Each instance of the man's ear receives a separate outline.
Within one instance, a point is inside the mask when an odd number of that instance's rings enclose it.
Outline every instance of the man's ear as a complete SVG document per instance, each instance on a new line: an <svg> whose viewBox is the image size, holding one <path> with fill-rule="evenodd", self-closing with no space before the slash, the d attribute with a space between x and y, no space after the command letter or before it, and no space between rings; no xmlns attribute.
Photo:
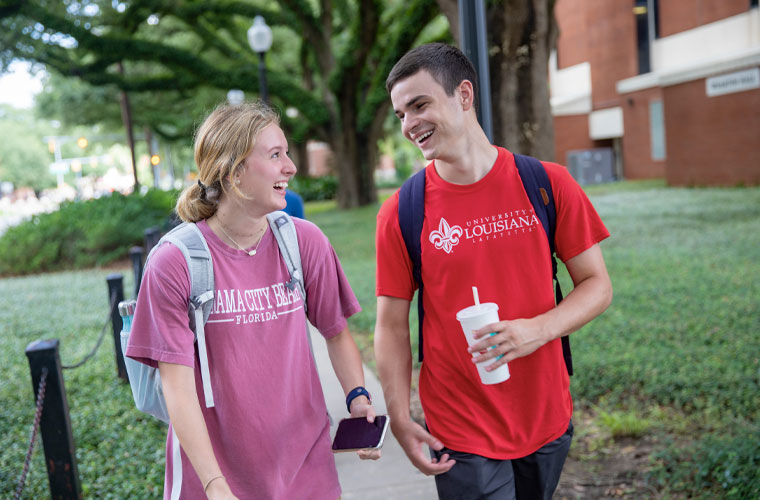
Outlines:
<svg viewBox="0 0 760 500"><path fill-rule="evenodd" d="M457 93L461 100L460 101L464 111L468 111L470 109L474 106L474 95L473 86L470 81L465 79L461 82L457 88Z"/></svg>

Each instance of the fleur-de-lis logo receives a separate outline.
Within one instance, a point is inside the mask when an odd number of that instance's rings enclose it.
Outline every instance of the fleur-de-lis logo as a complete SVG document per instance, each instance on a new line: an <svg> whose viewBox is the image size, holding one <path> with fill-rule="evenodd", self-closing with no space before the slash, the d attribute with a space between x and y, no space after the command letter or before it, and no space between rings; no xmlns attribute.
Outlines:
<svg viewBox="0 0 760 500"><path fill-rule="evenodd" d="M463 232L461 227L457 225L451 226L449 224L444 218L441 218L438 230L432 231L429 237L430 242L433 243L436 249L442 249L447 253L451 253L453 246L457 245Z"/></svg>

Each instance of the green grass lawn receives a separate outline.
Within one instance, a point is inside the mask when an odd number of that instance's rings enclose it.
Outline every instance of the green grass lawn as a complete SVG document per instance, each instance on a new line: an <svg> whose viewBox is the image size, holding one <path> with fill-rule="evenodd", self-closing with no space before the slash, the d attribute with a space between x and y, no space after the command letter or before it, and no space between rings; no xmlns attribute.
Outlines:
<svg viewBox="0 0 760 500"><path fill-rule="evenodd" d="M71 365L83 358L94 345L105 322L109 304L106 278L108 271L86 271L56 273L0 280L0 364L2 371L0 382L0 426L0 498L11 498L23 466L34 413L34 396L25 349L34 339L60 339L60 356L62 364ZM129 387L117 378L111 327L109 323L106 338L94 358L81 367L63 371L77 453L78 466L84 498L123 499L159 499L162 493L165 431L163 424L135 409ZM41 442L39 437L23 497L27 499L50 498ZM126 295L132 290L131 272L124 268Z"/></svg>
<svg viewBox="0 0 760 500"><path fill-rule="evenodd" d="M610 310L572 337L576 373L571 384L577 406L594 407L614 435L658 435L660 447L653 459L651 481L658 490L699 498L756 498L760 496L760 218L760 188L732 189L672 189L659 182L624 182L586 189L613 236L602 245L616 294ZM0 384L0 498L10 497L22 468L33 415L33 393L24 348L37 338L59 338L63 364L71 364L85 355L94 344L105 319L107 306L106 271L97 270L0 279L0 364L4 369ZM81 368L64 372L82 486L87 498L158 498L162 487L165 430L161 424L134 409L129 388L116 379L112 339L108 337L93 360ZM371 332L375 317L374 278L374 224L378 205L338 212L330 201L306 205L307 214L330 238L364 310L349 321L362 348L371 349ZM37 448L23 498L42 498L49 494L41 448ZM131 290L131 272L124 268L125 290ZM560 274L566 293L571 289L567 274Z"/></svg>

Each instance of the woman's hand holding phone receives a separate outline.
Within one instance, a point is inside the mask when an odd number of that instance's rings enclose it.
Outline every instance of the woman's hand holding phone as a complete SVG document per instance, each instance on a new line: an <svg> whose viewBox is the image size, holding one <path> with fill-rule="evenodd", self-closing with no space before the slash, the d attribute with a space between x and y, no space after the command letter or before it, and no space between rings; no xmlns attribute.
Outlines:
<svg viewBox="0 0 760 500"><path fill-rule="evenodd" d="M389 418L385 415L378 416L372 415L367 415L344 419L340 421L335 436L332 447L333 452L357 451L358 456L362 459L371 459L375 460L381 457L381 449L388 426Z"/></svg>
<svg viewBox="0 0 760 500"><path fill-rule="evenodd" d="M354 399L351 404L351 417L354 418L364 417L368 422L372 423L375 421L376 415L375 411L367 398L363 396L361 396ZM357 450L357 454L361 460L378 460L381 456L381 450L379 449L361 449Z"/></svg>

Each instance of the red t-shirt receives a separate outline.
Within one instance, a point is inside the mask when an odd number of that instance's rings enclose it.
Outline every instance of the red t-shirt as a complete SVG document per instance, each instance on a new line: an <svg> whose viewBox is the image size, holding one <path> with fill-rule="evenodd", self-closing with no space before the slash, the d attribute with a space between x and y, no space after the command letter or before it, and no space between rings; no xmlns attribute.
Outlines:
<svg viewBox="0 0 760 500"><path fill-rule="evenodd" d="M482 385L467 348L466 340L456 316L457 311L473 304L472 286L478 286L480 302L497 302L501 320L534 317L554 307L552 272L547 237L523 187L511 152L498 147L498 157L491 171L477 183L457 186L444 180L436 173L433 162L428 166L425 193L425 217L421 236L424 319L424 361L421 369L419 390L428 429L449 448L497 459L511 459L526 456L562 435L573 412L569 384L559 339L549 342L530 355L509 362L511 378L502 384ZM553 163L543 162L550 180L557 209L556 250L559 259L566 261L606 238L609 233L583 191L563 166ZM411 300L416 287L412 274L412 266L398 225L398 192L383 204L377 218L377 277L376 294Z"/></svg>

